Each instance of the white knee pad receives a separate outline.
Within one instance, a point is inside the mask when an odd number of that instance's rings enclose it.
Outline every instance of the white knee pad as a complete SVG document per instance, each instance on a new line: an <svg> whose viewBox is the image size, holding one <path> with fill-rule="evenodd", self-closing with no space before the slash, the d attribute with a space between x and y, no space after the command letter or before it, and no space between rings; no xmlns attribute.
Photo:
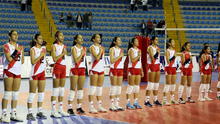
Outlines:
<svg viewBox="0 0 220 124"><path fill-rule="evenodd" d="M78 90L77 93L77 99L83 99L83 90Z"/></svg>
<svg viewBox="0 0 220 124"><path fill-rule="evenodd" d="M158 90L159 88L159 83L154 83L153 87L154 85L153 90Z"/></svg>
<svg viewBox="0 0 220 124"><path fill-rule="evenodd" d="M64 96L65 91L64 87L60 87L59 90L59 96Z"/></svg>
<svg viewBox="0 0 220 124"><path fill-rule="evenodd" d="M71 90L70 91L68 98L69 101L73 101L75 95L75 91Z"/></svg>
<svg viewBox="0 0 220 124"><path fill-rule="evenodd" d="M4 94L3 99L8 100L11 98L12 94L12 92L10 91L5 91Z"/></svg>
<svg viewBox="0 0 220 124"><path fill-rule="evenodd" d="M174 92L176 87L176 86L177 85L173 84L171 85L170 86L170 91Z"/></svg>
<svg viewBox="0 0 220 124"><path fill-rule="evenodd" d="M44 98L44 94L45 93L41 92L39 93L38 94L38 102L43 102Z"/></svg>
<svg viewBox="0 0 220 124"><path fill-rule="evenodd" d="M30 93L28 97L28 103L33 103L33 101L35 97L35 93Z"/></svg>
<svg viewBox="0 0 220 124"><path fill-rule="evenodd" d="M117 86L116 95L121 95L121 91L122 87L121 86Z"/></svg>
<svg viewBox="0 0 220 124"><path fill-rule="evenodd" d="M133 88L135 86L129 85L128 85L127 89L126 94L132 94Z"/></svg>
<svg viewBox="0 0 220 124"><path fill-rule="evenodd" d="M154 83L149 82L147 86L146 90L153 90L154 86Z"/></svg>
<svg viewBox="0 0 220 124"><path fill-rule="evenodd" d="M101 87L97 87L96 94L96 96L102 96L102 92L103 88Z"/></svg>
<svg viewBox="0 0 220 124"><path fill-rule="evenodd" d="M19 92L17 91L13 91L12 94L12 100L17 100L18 98Z"/></svg>
<svg viewBox="0 0 220 124"><path fill-rule="evenodd" d="M139 85L134 85L133 89L133 93L139 93L140 87Z"/></svg>
<svg viewBox="0 0 220 124"><path fill-rule="evenodd" d="M59 94L59 88L53 88L52 95L53 96L57 97Z"/></svg>
<svg viewBox="0 0 220 124"><path fill-rule="evenodd" d="M117 87L118 86L111 86L109 94L111 95L109 96L113 96L116 95Z"/></svg>
<svg viewBox="0 0 220 124"><path fill-rule="evenodd" d="M217 86L217 88L220 88L220 81L218 81Z"/></svg>
<svg viewBox="0 0 220 124"><path fill-rule="evenodd" d="M97 87L95 86L90 86L89 93L89 95L95 95Z"/></svg>
<svg viewBox="0 0 220 124"><path fill-rule="evenodd" d="M170 88L170 85L165 85L163 91L163 92L168 93Z"/></svg>

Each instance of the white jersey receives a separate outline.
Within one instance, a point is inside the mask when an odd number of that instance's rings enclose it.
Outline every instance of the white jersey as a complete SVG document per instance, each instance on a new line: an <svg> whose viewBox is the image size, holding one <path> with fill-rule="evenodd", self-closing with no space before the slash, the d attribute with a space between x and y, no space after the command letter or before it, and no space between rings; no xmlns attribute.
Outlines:
<svg viewBox="0 0 220 124"><path fill-rule="evenodd" d="M120 59L114 63L110 64L110 68L117 69L123 69L124 67L124 61L122 61L122 58ZM114 52L114 58L116 58L120 56L121 52L122 52L124 51L120 48L112 47Z"/></svg>
<svg viewBox="0 0 220 124"><path fill-rule="evenodd" d="M29 75L34 76L41 73L45 71L46 67L46 63L45 56L43 58L38 61L38 62L33 65L32 64L31 74ZM37 58L41 55L42 52L46 52L46 48L47 47L43 46L40 48L38 48L34 46L34 47L31 48L33 49L35 54L34 58L36 59Z"/></svg>
<svg viewBox="0 0 220 124"><path fill-rule="evenodd" d="M104 54L103 52L102 56L98 62L92 54L91 55L91 61L92 65L91 70L94 71L99 72L103 72L104 70L105 61L104 60ZM90 47L94 47L96 55L97 54L101 53L100 52L100 47L98 46L93 45Z"/></svg>
<svg viewBox="0 0 220 124"><path fill-rule="evenodd" d="M138 61L134 63L133 64L129 55L129 59L128 68L135 68L140 69L142 67L141 58L141 56ZM138 49L131 48L128 50L132 50L134 55L134 58L138 56L138 52L141 50Z"/></svg>
<svg viewBox="0 0 220 124"><path fill-rule="evenodd" d="M147 53L147 64L156 64L160 64L160 53L158 54L158 58L156 59L154 63L152 63L152 61L149 53ZM148 49L151 48L152 48L153 52L153 55L155 55L159 49L156 45L156 47L153 47L151 44L148 48Z"/></svg>
<svg viewBox="0 0 220 124"><path fill-rule="evenodd" d="M56 51L55 52L56 56L58 56L62 54L64 49L65 49L65 45L61 44L63 45L54 44ZM62 57L58 60L57 61L55 64L67 65L66 64L66 58L65 60L66 56L66 55L63 57Z"/></svg>
<svg viewBox="0 0 220 124"><path fill-rule="evenodd" d="M83 55L83 56L82 60L78 63L76 64L73 58L72 53L71 55L72 63L72 68L86 68L86 64L85 61L86 55ZM75 46L74 46L71 48L71 54L72 52L74 48L76 50L76 54L78 58L81 54L84 49L85 51L85 48L83 47L79 48Z"/></svg>
<svg viewBox="0 0 220 124"><path fill-rule="evenodd" d="M175 56L176 51L175 50L167 49L167 53L168 51L170 56L169 59L169 60L166 60L166 56L165 59L165 67L177 67L177 63L176 58L171 62L170 63L169 65L167 61L169 61L170 61L171 58Z"/></svg>
<svg viewBox="0 0 220 124"><path fill-rule="evenodd" d="M5 69L12 73L16 75L21 75L21 69L22 71L21 67L22 65L21 60L22 56L22 52L19 51L18 54L17 58L18 57L17 61L12 60L10 63L6 58L5 53L3 56L3 65L4 69ZM13 54L15 50L15 46L11 45L10 43L6 43L4 46L4 47L5 52L10 53L11 56ZM19 46L18 44L15 45Z"/></svg>

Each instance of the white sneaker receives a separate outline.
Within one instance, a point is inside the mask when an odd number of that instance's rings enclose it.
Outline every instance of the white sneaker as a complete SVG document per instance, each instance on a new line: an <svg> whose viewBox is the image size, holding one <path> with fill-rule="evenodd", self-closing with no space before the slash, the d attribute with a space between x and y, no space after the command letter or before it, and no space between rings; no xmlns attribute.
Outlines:
<svg viewBox="0 0 220 124"><path fill-rule="evenodd" d="M7 114L3 114L1 118L1 122L6 123L10 123L10 118L11 117L7 116Z"/></svg>
<svg viewBox="0 0 220 124"><path fill-rule="evenodd" d="M91 106L90 108L89 106L89 113L94 113L94 114L99 112L93 107L95 106Z"/></svg>
<svg viewBox="0 0 220 124"><path fill-rule="evenodd" d="M203 98L208 101L211 101L214 100L208 97Z"/></svg>
<svg viewBox="0 0 220 124"><path fill-rule="evenodd" d="M13 112L11 115L10 119L13 121L22 122L23 122L23 118L22 120L18 115L17 117L17 114Z"/></svg>
<svg viewBox="0 0 220 124"><path fill-rule="evenodd" d="M69 113L67 113L62 110L60 112L59 110L59 114L63 117L67 117L70 116Z"/></svg>
<svg viewBox="0 0 220 124"><path fill-rule="evenodd" d="M52 111L51 113L51 117L57 118L61 118L62 117L58 112Z"/></svg>
<svg viewBox="0 0 220 124"><path fill-rule="evenodd" d="M118 112L119 111L124 111L124 108L118 105L119 106L115 106Z"/></svg>
<svg viewBox="0 0 220 124"><path fill-rule="evenodd" d="M109 109L111 111L117 111L117 110L116 106L112 105L111 106Z"/></svg>
<svg viewBox="0 0 220 124"><path fill-rule="evenodd" d="M98 109L99 112L103 112L103 113L107 112L107 110L101 106L99 106Z"/></svg>
<svg viewBox="0 0 220 124"><path fill-rule="evenodd" d="M203 102L206 100L203 98L199 98L198 101Z"/></svg>

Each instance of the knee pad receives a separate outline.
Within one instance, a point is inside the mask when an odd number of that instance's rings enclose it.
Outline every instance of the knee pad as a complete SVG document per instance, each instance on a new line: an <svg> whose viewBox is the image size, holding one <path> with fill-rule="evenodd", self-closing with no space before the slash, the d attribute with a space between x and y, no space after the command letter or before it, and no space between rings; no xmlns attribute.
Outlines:
<svg viewBox="0 0 220 124"><path fill-rule="evenodd" d="M65 91L64 87L60 87L59 90L59 96L64 96Z"/></svg>
<svg viewBox="0 0 220 124"><path fill-rule="evenodd" d="M146 90L153 90L154 86L154 83L149 82L147 86Z"/></svg>
<svg viewBox="0 0 220 124"><path fill-rule="evenodd" d="M78 90L77 93L77 99L83 99L83 90Z"/></svg>
<svg viewBox="0 0 220 124"><path fill-rule="evenodd" d="M121 95L121 91L122 87L121 86L117 86L116 95Z"/></svg>
<svg viewBox="0 0 220 124"><path fill-rule="evenodd" d="M139 93L140 87L139 85L135 85L133 88L133 93Z"/></svg>
<svg viewBox="0 0 220 124"><path fill-rule="evenodd" d="M217 88L220 88L220 80L217 84Z"/></svg>
<svg viewBox="0 0 220 124"><path fill-rule="evenodd" d="M116 95L117 87L118 86L111 86L110 90L109 94L110 92L110 96L112 96Z"/></svg>
<svg viewBox="0 0 220 124"><path fill-rule="evenodd" d="M53 96L57 97L59 94L59 88L53 88L52 96Z"/></svg>
<svg viewBox="0 0 220 124"><path fill-rule="evenodd" d="M163 91L163 92L168 93L170 88L170 85L165 85Z"/></svg>
<svg viewBox="0 0 220 124"><path fill-rule="evenodd" d="M17 100L18 98L19 92L17 91L13 91L12 94L12 100Z"/></svg>
<svg viewBox="0 0 220 124"><path fill-rule="evenodd" d="M170 91L174 92L175 90L176 85L175 84L171 84L173 85L170 85Z"/></svg>
<svg viewBox="0 0 220 124"><path fill-rule="evenodd" d="M75 91L71 90L70 91L68 98L69 101L73 101L75 95Z"/></svg>
<svg viewBox="0 0 220 124"><path fill-rule="evenodd" d="M38 94L38 102L43 102L44 98L44 94L45 93L41 92L39 93Z"/></svg>
<svg viewBox="0 0 220 124"><path fill-rule="evenodd" d="M94 86L90 86L89 93L89 95L95 95L96 91L96 88L98 87Z"/></svg>
<svg viewBox="0 0 220 124"><path fill-rule="evenodd" d="M30 103L33 103L33 101L35 97L35 93L30 93L28 97L28 101L26 102Z"/></svg>
<svg viewBox="0 0 220 124"><path fill-rule="evenodd" d="M153 90L158 90L159 88L159 83L154 83L153 87L154 85Z"/></svg>
<svg viewBox="0 0 220 124"><path fill-rule="evenodd" d="M12 94L12 92L10 91L5 91L4 94L3 99L8 100L11 98Z"/></svg>
<svg viewBox="0 0 220 124"><path fill-rule="evenodd" d="M97 87L96 94L96 96L102 96L102 92L103 88L101 87Z"/></svg>
<svg viewBox="0 0 220 124"><path fill-rule="evenodd" d="M133 86L132 85L128 85L127 89L126 94L132 94L133 88Z"/></svg>

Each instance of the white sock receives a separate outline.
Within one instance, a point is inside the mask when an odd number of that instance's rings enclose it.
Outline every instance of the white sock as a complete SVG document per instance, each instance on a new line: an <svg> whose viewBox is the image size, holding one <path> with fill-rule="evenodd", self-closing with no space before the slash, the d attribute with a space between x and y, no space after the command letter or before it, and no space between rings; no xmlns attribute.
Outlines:
<svg viewBox="0 0 220 124"><path fill-rule="evenodd" d="M118 98L115 98L115 106L117 106L118 108L119 104L120 98L116 97Z"/></svg>
<svg viewBox="0 0 220 124"><path fill-rule="evenodd" d="M171 100L174 101L175 97L175 95L173 93L171 96Z"/></svg>
<svg viewBox="0 0 220 124"><path fill-rule="evenodd" d="M149 102L150 100L150 96L146 96L145 102Z"/></svg>
<svg viewBox="0 0 220 124"><path fill-rule="evenodd" d="M59 102L59 111L63 111L63 102Z"/></svg>
<svg viewBox="0 0 220 124"><path fill-rule="evenodd" d="M31 114L32 112L32 108L28 108L28 114Z"/></svg>
<svg viewBox="0 0 220 124"><path fill-rule="evenodd" d="M89 106L91 107L95 107L93 105L93 101L90 101Z"/></svg>
<svg viewBox="0 0 220 124"><path fill-rule="evenodd" d="M208 97L209 88L209 84L205 84L205 97Z"/></svg>
<svg viewBox="0 0 220 124"><path fill-rule="evenodd" d="M178 89L178 97L179 99L182 98L183 90L184 92L184 86L182 85L180 85Z"/></svg>
<svg viewBox="0 0 220 124"><path fill-rule="evenodd" d="M11 111L12 113L16 113L16 108L12 108Z"/></svg>
<svg viewBox="0 0 220 124"><path fill-rule="evenodd" d="M127 103L130 103L130 99L127 99Z"/></svg>
<svg viewBox="0 0 220 124"><path fill-rule="evenodd" d="M3 115L7 113L7 109L5 107L2 111L2 115Z"/></svg>
<svg viewBox="0 0 220 124"><path fill-rule="evenodd" d="M98 107L102 107L102 101L100 99L98 102Z"/></svg>
<svg viewBox="0 0 220 124"><path fill-rule="evenodd" d="M52 101L52 111L56 111L56 101Z"/></svg>
<svg viewBox="0 0 220 124"><path fill-rule="evenodd" d="M77 106L77 108L81 108L82 104L83 103L78 103Z"/></svg>
<svg viewBox="0 0 220 124"><path fill-rule="evenodd" d="M187 98L191 97L191 92L192 88L191 87L187 87L186 90L186 92Z"/></svg>
<svg viewBox="0 0 220 124"><path fill-rule="evenodd" d="M38 113L41 112L42 112L42 107L38 107Z"/></svg>
<svg viewBox="0 0 220 124"><path fill-rule="evenodd" d="M167 101L167 96L163 96L163 101Z"/></svg>
<svg viewBox="0 0 220 124"><path fill-rule="evenodd" d="M72 109L72 103L71 103L69 104L68 105L68 109Z"/></svg>
<svg viewBox="0 0 220 124"><path fill-rule="evenodd" d="M205 88L205 84L200 84L199 91L199 98L203 98L203 92Z"/></svg>
<svg viewBox="0 0 220 124"><path fill-rule="evenodd" d="M111 106L114 106L114 99L112 97L111 102Z"/></svg>
<svg viewBox="0 0 220 124"><path fill-rule="evenodd" d="M220 97L220 91L217 91L217 96Z"/></svg>
<svg viewBox="0 0 220 124"><path fill-rule="evenodd" d="M138 98L135 98L134 103L138 103Z"/></svg>
<svg viewBox="0 0 220 124"><path fill-rule="evenodd" d="M157 101L158 100L158 96L154 96L154 101Z"/></svg>

